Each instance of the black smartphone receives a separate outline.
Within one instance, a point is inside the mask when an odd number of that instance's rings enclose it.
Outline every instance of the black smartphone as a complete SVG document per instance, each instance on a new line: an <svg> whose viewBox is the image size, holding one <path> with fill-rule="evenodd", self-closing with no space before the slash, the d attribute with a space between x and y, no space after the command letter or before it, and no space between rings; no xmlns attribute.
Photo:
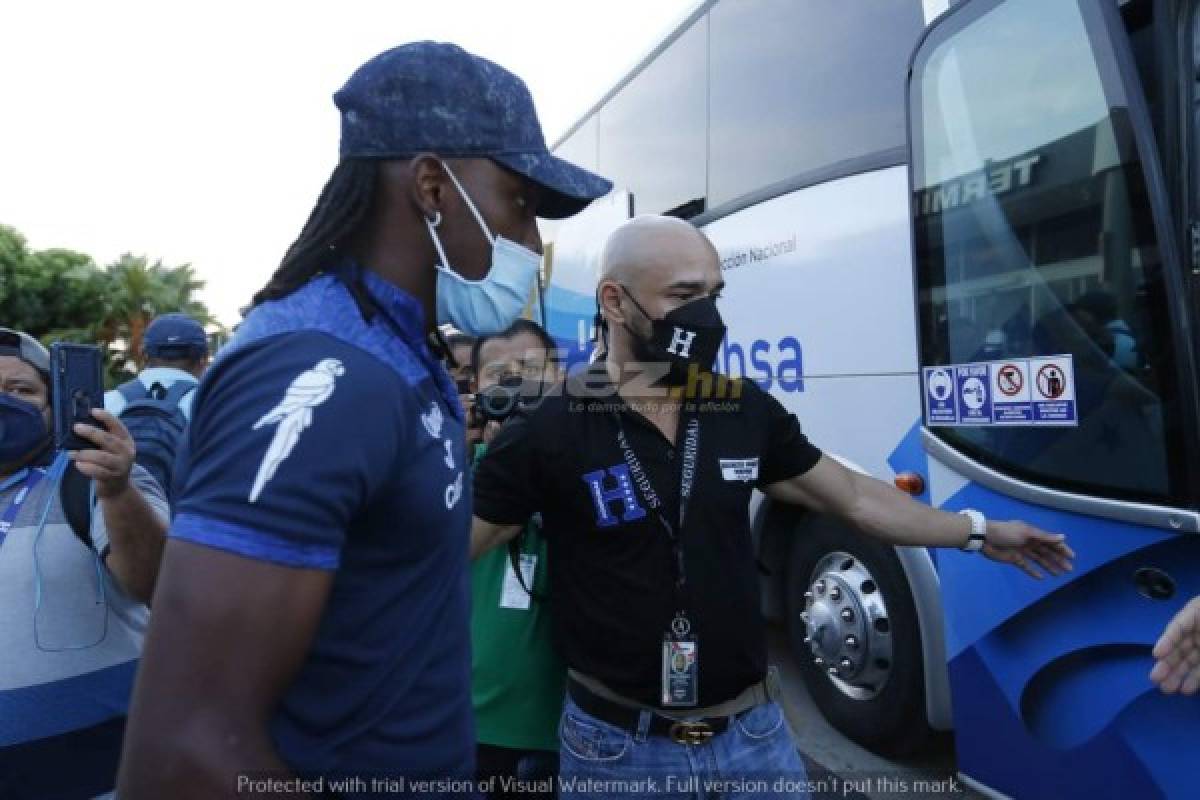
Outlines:
<svg viewBox="0 0 1200 800"><path fill-rule="evenodd" d="M102 358L97 346L58 342L50 345L54 432L55 448L62 450L77 450L94 447L92 443L77 436L73 429L75 424L81 422L93 425L100 424L91 415L92 409L103 406Z"/></svg>

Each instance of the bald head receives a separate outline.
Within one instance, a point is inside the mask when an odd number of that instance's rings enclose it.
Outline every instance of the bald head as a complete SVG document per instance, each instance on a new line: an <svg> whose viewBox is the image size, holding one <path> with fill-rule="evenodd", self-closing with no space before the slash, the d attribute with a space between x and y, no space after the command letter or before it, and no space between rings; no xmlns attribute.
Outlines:
<svg viewBox="0 0 1200 800"><path fill-rule="evenodd" d="M686 221L672 217L645 215L629 220L614 231L607 240L602 257L601 280L610 280L634 289L645 278L674 277L674 273L681 272L681 263L703 271L710 266L719 271L719 260L716 250L702 232Z"/></svg>
<svg viewBox="0 0 1200 800"><path fill-rule="evenodd" d="M718 293L724 286L717 251L701 231L685 221L673 217L641 216L626 222L610 235L603 252L597 298L608 328L610 357L622 362L630 356L630 330L638 331L641 336L648 335L652 321L693 300Z"/></svg>

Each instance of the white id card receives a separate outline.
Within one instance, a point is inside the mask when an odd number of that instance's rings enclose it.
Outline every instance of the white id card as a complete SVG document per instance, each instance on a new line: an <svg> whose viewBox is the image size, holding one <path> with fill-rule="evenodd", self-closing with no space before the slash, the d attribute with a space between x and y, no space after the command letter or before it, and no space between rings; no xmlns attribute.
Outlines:
<svg viewBox="0 0 1200 800"><path fill-rule="evenodd" d="M685 636L678 639L665 637L663 643L662 682L662 695L661 699L663 707L695 707L698 703L698 644L694 636Z"/></svg>
<svg viewBox="0 0 1200 800"><path fill-rule="evenodd" d="M531 602L531 598L512 568L512 560L507 558L500 602L500 607L519 610L529 610ZM520 554L519 559L519 568L525 585L532 589L537 562L537 554Z"/></svg>

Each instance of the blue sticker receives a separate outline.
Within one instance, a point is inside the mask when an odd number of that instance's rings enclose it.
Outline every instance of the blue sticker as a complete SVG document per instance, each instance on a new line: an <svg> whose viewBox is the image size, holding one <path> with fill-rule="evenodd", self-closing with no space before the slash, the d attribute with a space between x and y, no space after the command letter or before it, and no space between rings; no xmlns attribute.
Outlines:
<svg viewBox="0 0 1200 800"><path fill-rule="evenodd" d="M950 367L928 367L923 369L927 411L926 418L928 426L947 425L956 425L958 421L958 414L954 396L955 385Z"/></svg>
<svg viewBox="0 0 1200 800"><path fill-rule="evenodd" d="M963 425L992 425L992 403L990 387L990 372L987 364L971 364L957 367L955 371L957 388L955 395L958 405L959 423Z"/></svg>

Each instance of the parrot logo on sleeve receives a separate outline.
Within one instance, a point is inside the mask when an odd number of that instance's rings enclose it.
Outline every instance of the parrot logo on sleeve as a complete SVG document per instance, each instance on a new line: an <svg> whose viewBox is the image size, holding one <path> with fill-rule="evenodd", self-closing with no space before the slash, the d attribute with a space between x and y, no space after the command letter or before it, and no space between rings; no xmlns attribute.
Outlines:
<svg viewBox="0 0 1200 800"><path fill-rule="evenodd" d="M325 402L333 394L336 379L346 372L341 360L331 358L320 360L313 368L304 371L292 380L279 404L265 414L252 426L253 431L268 425L277 425L275 433L259 467L249 498L250 503L255 503L262 491L294 449L301 435L312 423L313 409Z"/></svg>

